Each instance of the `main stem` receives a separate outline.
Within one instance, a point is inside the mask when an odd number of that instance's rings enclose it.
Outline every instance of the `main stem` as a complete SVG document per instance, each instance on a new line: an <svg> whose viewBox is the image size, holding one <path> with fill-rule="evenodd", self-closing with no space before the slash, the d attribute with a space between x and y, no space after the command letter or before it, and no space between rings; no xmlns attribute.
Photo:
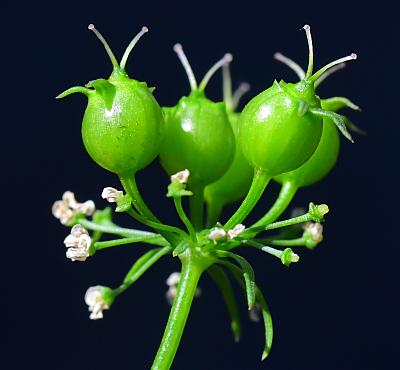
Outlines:
<svg viewBox="0 0 400 370"><path fill-rule="evenodd" d="M166 328L159 348L152 366L150 370L169 370L171 366L178 348L196 291L198 282L203 270L200 266L195 263L192 258L185 256L182 259L182 268L176 296L173 303Z"/></svg>

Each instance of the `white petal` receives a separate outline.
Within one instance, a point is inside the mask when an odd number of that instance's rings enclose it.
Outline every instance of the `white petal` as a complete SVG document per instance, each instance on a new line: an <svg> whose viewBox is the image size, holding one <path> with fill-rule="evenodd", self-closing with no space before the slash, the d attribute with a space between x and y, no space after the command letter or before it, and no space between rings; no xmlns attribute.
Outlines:
<svg viewBox="0 0 400 370"><path fill-rule="evenodd" d="M69 248L66 253L66 257L72 260L73 261L77 260L78 261L85 261L89 255L87 251L79 248Z"/></svg>
<svg viewBox="0 0 400 370"><path fill-rule="evenodd" d="M111 187L105 187L103 190L101 195L104 200L105 198L108 202L112 203L116 202L117 198L123 195L123 192Z"/></svg>
<svg viewBox="0 0 400 370"><path fill-rule="evenodd" d="M80 204L76 207L76 211L84 214L88 216L90 216L94 213L95 209L95 203L91 200L89 200L85 202L81 204Z"/></svg>
<svg viewBox="0 0 400 370"><path fill-rule="evenodd" d="M88 252L89 249L91 244L91 240L90 236L86 234L83 234L79 236L78 243L77 247L80 249L84 250L84 251Z"/></svg>
<svg viewBox="0 0 400 370"><path fill-rule="evenodd" d="M216 228L212 229L208 236L209 239L215 241L222 239L226 237L226 233L224 229L220 228Z"/></svg>
<svg viewBox="0 0 400 370"><path fill-rule="evenodd" d="M63 201L59 200L55 202L54 203L52 207L52 213L54 217L59 218L63 215L68 208Z"/></svg>
<svg viewBox="0 0 400 370"><path fill-rule="evenodd" d="M190 175L190 173L188 169L185 169L185 170L178 172L170 177L171 181L171 182L176 181L177 181L182 184L186 184Z"/></svg>
<svg viewBox="0 0 400 370"><path fill-rule="evenodd" d="M92 286L87 289L84 299L86 304L89 306L94 306L97 301L102 298L102 291L103 287L101 286Z"/></svg>
<svg viewBox="0 0 400 370"><path fill-rule="evenodd" d="M100 311L94 311L90 314L89 318L92 320L96 320L101 319L103 318L103 314L102 310L98 310Z"/></svg>
<svg viewBox="0 0 400 370"><path fill-rule="evenodd" d="M243 233L245 229L245 226L242 224L237 224L234 228L228 231L228 235L229 239L233 239Z"/></svg>
<svg viewBox="0 0 400 370"><path fill-rule="evenodd" d="M65 191L62 197L62 198L66 206L71 208L74 209L77 205L78 204L75 198L75 197L74 193L70 191Z"/></svg>
<svg viewBox="0 0 400 370"><path fill-rule="evenodd" d="M71 234L78 238L82 235L84 234L88 235L88 231L83 227L79 224L77 224L73 226L71 230Z"/></svg>
<svg viewBox="0 0 400 370"><path fill-rule="evenodd" d="M304 226L304 229L305 231L310 233L312 237L313 241L320 243L323 239L323 225L319 223L309 222Z"/></svg>
<svg viewBox="0 0 400 370"><path fill-rule="evenodd" d="M61 223L64 225L68 224L73 218L74 216L74 212L72 210L68 209L66 209L64 213L59 217Z"/></svg>
<svg viewBox="0 0 400 370"><path fill-rule="evenodd" d="M166 283L167 285L171 287L171 286L175 286L179 283L180 277L180 273L178 272L174 272L167 278Z"/></svg>
<svg viewBox="0 0 400 370"><path fill-rule="evenodd" d="M64 242L65 246L69 248L69 247L73 247L77 246L78 241L76 237L74 235L70 234L64 239Z"/></svg>

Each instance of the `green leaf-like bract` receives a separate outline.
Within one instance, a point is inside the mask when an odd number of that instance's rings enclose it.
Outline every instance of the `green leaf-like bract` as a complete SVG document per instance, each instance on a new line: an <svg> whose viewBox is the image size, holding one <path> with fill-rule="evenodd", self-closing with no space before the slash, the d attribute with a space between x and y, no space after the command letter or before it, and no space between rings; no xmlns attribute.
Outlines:
<svg viewBox="0 0 400 370"><path fill-rule="evenodd" d="M264 349L262 355L262 360L265 360L268 356L270 352L272 346L273 338L273 323L271 314L267 303L260 289L256 285L256 296L257 302L261 308L263 318L265 331L265 344ZM230 262L222 261L222 264L228 268L237 282L239 283L243 290L246 290L245 284L243 283L241 270L236 266Z"/></svg>
<svg viewBox="0 0 400 370"><path fill-rule="evenodd" d="M210 267L207 271L215 282L219 289L224 300L231 319L231 328L234 336L234 340L237 342L239 341L241 333L241 326L238 308L237 304L231 284L224 270L219 267L214 265L215 266Z"/></svg>
<svg viewBox="0 0 400 370"><path fill-rule="evenodd" d="M248 303L248 308L249 310L254 307L255 301L255 278L254 271L252 267L248 261L244 258L238 255L231 252L218 250L216 253L218 257L227 258L231 258L235 260L241 267L243 276L246 284L246 291Z"/></svg>

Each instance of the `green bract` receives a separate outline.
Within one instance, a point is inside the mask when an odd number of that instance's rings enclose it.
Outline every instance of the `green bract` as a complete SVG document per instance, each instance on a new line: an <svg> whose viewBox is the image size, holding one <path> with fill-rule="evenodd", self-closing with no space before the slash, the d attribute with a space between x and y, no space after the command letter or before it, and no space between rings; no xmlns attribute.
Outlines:
<svg viewBox="0 0 400 370"><path fill-rule="evenodd" d="M158 155L164 121L161 109L152 94L153 89L149 88L145 82L139 82L129 78L125 71L125 65L130 52L141 36L148 30L144 26L142 31L132 40L119 64L104 39L91 24L88 28L94 31L106 48L114 67L113 71L108 80L98 79L90 82L84 87L74 87L59 95L58 99L79 91L88 97L88 105L84 115L82 127L82 137L86 150L95 162L106 169L119 175L132 174L146 166Z"/></svg>

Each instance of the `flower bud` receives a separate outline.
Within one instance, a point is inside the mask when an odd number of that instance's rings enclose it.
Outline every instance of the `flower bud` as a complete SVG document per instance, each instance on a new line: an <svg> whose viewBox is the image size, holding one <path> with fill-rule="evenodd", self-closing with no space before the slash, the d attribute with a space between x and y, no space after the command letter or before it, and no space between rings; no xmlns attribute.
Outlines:
<svg viewBox="0 0 400 370"><path fill-rule="evenodd" d="M190 174L189 170L187 169L183 170L174 174L170 177L172 183L176 181L182 184L186 184L188 181Z"/></svg>
<svg viewBox="0 0 400 370"><path fill-rule="evenodd" d="M235 238L244 232L245 228L246 227L242 224L237 224L235 227L227 232L228 236L229 239L233 239Z"/></svg>
<svg viewBox="0 0 400 370"><path fill-rule="evenodd" d="M114 295L112 289L107 287L98 285L91 287L87 290L84 298L85 302L88 306L88 310L90 311L90 319L95 320L103 318L103 311L109 309L114 299Z"/></svg>
<svg viewBox="0 0 400 370"><path fill-rule="evenodd" d="M112 187L105 187L102 192L101 195L102 198L106 200L110 203L116 203L118 198L122 196L123 194L123 192L116 189Z"/></svg>
<svg viewBox="0 0 400 370"><path fill-rule="evenodd" d="M83 203L80 203L76 201L74 193L70 191L66 191L63 195L61 200L55 202L52 207L52 213L63 225L70 223L77 214L81 213L87 216L91 216L95 210L95 205L93 201L89 200Z"/></svg>
<svg viewBox="0 0 400 370"><path fill-rule="evenodd" d="M85 261L90 255L89 251L91 244L91 239L88 233L88 231L79 224L72 226L71 232L64 240L64 244L68 249L66 253L67 258L71 259L73 261Z"/></svg>
<svg viewBox="0 0 400 370"><path fill-rule="evenodd" d="M219 241L220 240L225 239L227 234L224 229L216 227L212 229L208 236L209 239L215 242Z"/></svg>

